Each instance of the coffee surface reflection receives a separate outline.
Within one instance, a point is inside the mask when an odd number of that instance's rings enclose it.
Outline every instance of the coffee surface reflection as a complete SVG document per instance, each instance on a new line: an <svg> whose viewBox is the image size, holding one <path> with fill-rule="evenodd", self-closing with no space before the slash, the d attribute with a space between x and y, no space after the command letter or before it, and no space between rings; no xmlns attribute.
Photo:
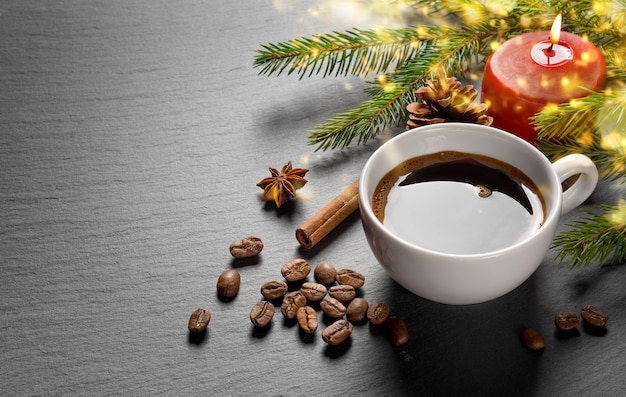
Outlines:
<svg viewBox="0 0 626 397"><path fill-rule="evenodd" d="M495 251L508 247L529 237L539 229L544 221L545 204L538 189L530 178L513 166L490 157L454 151L446 151L412 158L401 163L382 178L375 191L372 204L375 215L391 232L408 242L427 249L452 254L477 254Z"/></svg>

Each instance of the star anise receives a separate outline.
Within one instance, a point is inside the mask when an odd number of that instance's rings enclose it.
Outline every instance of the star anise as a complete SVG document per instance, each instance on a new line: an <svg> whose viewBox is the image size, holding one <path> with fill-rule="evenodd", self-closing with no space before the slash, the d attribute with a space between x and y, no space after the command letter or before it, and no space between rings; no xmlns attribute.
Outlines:
<svg viewBox="0 0 626 397"><path fill-rule="evenodd" d="M296 190L302 188L308 181L303 178L309 169L299 168L292 168L292 164L290 160L286 165L283 166L279 173L277 169L270 167L269 170L272 176L263 179L256 185L264 189L262 197L262 201L274 201L278 208L287 202L290 197L296 197Z"/></svg>

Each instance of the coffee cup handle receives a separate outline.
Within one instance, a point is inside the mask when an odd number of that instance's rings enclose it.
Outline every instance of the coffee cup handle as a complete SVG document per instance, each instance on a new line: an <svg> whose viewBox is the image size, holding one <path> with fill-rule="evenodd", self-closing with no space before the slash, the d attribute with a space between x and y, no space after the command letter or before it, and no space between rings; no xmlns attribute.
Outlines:
<svg viewBox="0 0 626 397"><path fill-rule="evenodd" d="M561 183L572 176L579 175L578 179L567 189L563 193L563 201L561 214L566 214L583 203L591 194L594 190L598 181L598 169L590 158L582 154L570 154L554 162L552 166L559 178Z"/></svg>

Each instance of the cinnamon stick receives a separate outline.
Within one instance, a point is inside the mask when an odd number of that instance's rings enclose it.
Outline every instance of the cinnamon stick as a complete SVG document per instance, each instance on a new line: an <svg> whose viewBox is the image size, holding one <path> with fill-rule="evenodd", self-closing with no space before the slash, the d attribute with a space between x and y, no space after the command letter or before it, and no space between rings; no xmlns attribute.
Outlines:
<svg viewBox="0 0 626 397"><path fill-rule="evenodd" d="M309 249L313 247L333 230L359 207L358 198L358 180L356 180L315 214L301 225L296 231L296 238L302 247Z"/></svg>

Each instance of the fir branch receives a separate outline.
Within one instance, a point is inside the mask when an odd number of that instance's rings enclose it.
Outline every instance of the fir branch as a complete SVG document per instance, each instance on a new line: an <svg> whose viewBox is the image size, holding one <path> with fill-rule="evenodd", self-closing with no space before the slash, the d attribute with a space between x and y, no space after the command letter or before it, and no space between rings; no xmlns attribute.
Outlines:
<svg viewBox="0 0 626 397"><path fill-rule="evenodd" d="M389 29L379 28L368 30L355 29L346 31L315 35L310 38L305 37L290 41L264 45L262 50L258 50L253 66L262 68L259 74L272 75L279 75L285 72L289 75L295 73L299 74L301 79L306 75L321 74L325 77L331 75L362 75L383 72L391 68L399 68L418 55L436 40L446 37L452 29L442 26L419 27L409 26L401 29Z"/></svg>
<svg viewBox="0 0 626 397"><path fill-rule="evenodd" d="M310 132L309 143L317 146L316 150L323 150L348 147L354 139L358 139L358 143L364 143L371 139L381 132L386 126L395 124L405 117L405 106L415 100L414 91L428 79L441 72L448 73L455 76L463 76L469 69L472 63L480 54L482 35L463 32L453 32L447 39L437 43L430 49L421 53L419 59L415 59L393 73L381 76L378 82L367 91L372 97L356 108L336 115Z"/></svg>
<svg viewBox="0 0 626 397"><path fill-rule="evenodd" d="M568 137L558 141L541 139L538 144L539 149L547 155L550 159L554 160L572 153L579 153L584 154L590 158L598 168L601 178L607 180L616 181L620 180L625 181L626 175L626 156L619 150L602 148L598 143L601 142L592 136L593 144L586 143L587 137L580 137L579 139Z"/></svg>
<svg viewBox="0 0 626 397"><path fill-rule="evenodd" d="M404 117L404 107L414 99L414 90L423 83L426 70L422 70L418 75L412 77L413 81L398 85L396 79L402 75L401 70L397 72L380 82L381 84L371 87L368 91L372 98L365 101L358 107L338 114L328 120L311 131L309 135L309 145L317 145L316 150L323 150L348 147L356 137L359 144L364 143L378 135L386 126L400 122L400 117ZM428 54L423 54L422 60L429 58ZM435 63L439 58L435 57L432 62Z"/></svg>
<svg viewBox="0 0 626 397"><path fill-rule="evenodd" d="M596 164L604 178L613 180L626 177L626 91L607 90L600 93L592 93L585 97L573 100L568 103L546 108L531 120L538 131L538 146L547 156L554 159L572 153L583 153L590 157Z"/></svg>
<svg viewBox="0 0 626 397"><path fill-rule="evenodd" d="M549 106L545 108L538 114L532 118L532 123L539 133L540 138L550 139L582 134L596 123L598 129L608 131L617 129L621 127L626 127L626 91L609 89L603 92L590 92L587 96L556 106Z"/></svg>
<svg viewBox="0 0 626 397"><path fill-rule="evenodd" d="M569 224L570 229L557 236L554 241L553 248L559 249L556 259L559 264L568 261L571 268L586 266L594 262L600 265L608 263L623 263L626 259L626 200L621 200L616 206L604 205L599 206L599 211L586 211L586 216Z"/></svg>

